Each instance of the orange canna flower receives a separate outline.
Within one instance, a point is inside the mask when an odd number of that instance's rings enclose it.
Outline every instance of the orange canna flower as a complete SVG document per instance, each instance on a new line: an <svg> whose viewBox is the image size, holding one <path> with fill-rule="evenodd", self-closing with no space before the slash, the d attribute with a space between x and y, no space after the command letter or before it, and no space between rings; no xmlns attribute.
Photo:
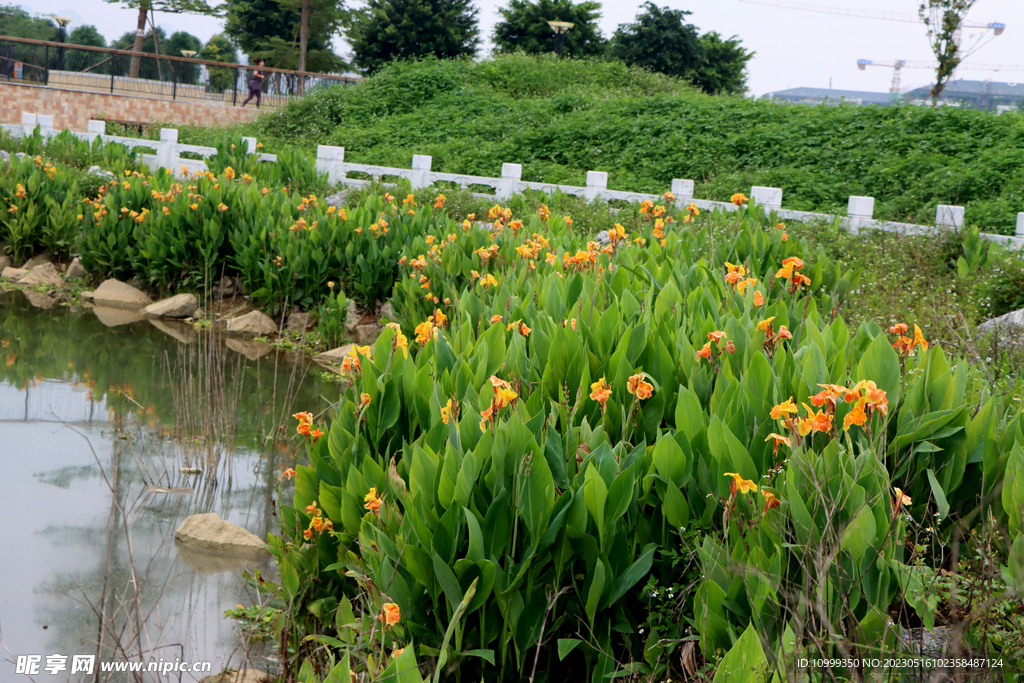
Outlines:
<svg viewBox="0 0 1024 683"><path fill-rule="evenodd" d="M491 324L497 323L502 321L502 316L498 314L494 314L490 319Z"/></svg>
<svg viewBox="0 0 1024 683"><path fill-rule="evenodd" d="M367 393L363 392L365 393L361 393L360 400L360 406L368 406L371 401L371 396Z"/></svg>
<svg viewBox="0 0 1024 683"><path fill-rule="evenodd" d="M899 323L894 325L889 328L889 332L895 334L903 336L909 330L909 326L905 323Z"/></svg>
<svg viewBox="0 0 1024 683"><path fill-rule="evenodd" d="M316 443L317 440L325 434L319 429L314 429L308 434L312 439L313 443Z"/></svg>
<svg viewBox="0 0 1024 683"><path fill-rule="evenodd" d="M297 419L302 423L312 423L313 417L312 413L306 412L300 412L293 415L293 417Z"/></svg>
<svg viewBox="0 0 1024 683"><path fill-rule="evenodd" d="M867 420L867 415L865 411L866 399L862 397L856 403L852 411L845 416L843 425L844 431L848 431L852 425L857 425L863 427Z"/></svg>
<svg viewBox="0 0 1024 683"><path fill-rule="evenodd" d="M912 502L910 497L904 493L899 487L892 487L895 494L895 499L894 512L897 512L901 506L905 505L909 506Z"/></svg>
<svg viewBox="0 0 1024 683"><path fill-rule="evenodd" d="M388 602L384 604L378 619L384 623L385 628L392 625L399 623L400 619L400 610L397 604Z"/></svg>
<svg viewBox="0 0 1024 683"><path fill-rule="evenodd" d="M311 424L306 422L300 422L297 427L297 433L304 436L308 436L311 431Z"/></svg>
<svg viewBox="0 0 1024 683"><path fill-rule="evenodd" d="M766 513L770 509L780 507L781 503L777 497L773 493L766 491L762 491L763 496L765 500L765 506L762 515Z"/></svg>
<svg viewBox="0 0 1024 683"><path fill-rule="evenodd" d="M770 433L765 441L773 440L773 454L777 455L779 446L784 445L791 448L791 442L790 438L776 433Z"/></svg>
<svg viewBox="0 0 1024 683"><path fill-rule="evenodd" d="M778 339L793 339L792 333L788 329L787 325L781 325L777 334Z"/></svg>
<svg viewBox="0 0 1024 683"><path fill-rule="evenodd" d="M279 478L279 481L283 480L286 478L290 479L295 477L297 473L294 469L290 468L286 468Z"/></svg>
<svg viewBox="0 0 1024 683"><path fill-rule="evenodd" d="M784 416L797 414L798 409L793 402L792 396L784 401L784 402L773 407L770 414L773 420L786 419Z"/></svg>
<svg viewBox="0 0 1024 683"><path fill-rule="evenodd" d="M929 344L925 339L921 330L919 326L915 323L914 328L915 332L913 342L913 346L921 346L923 351L927 351Z"/></svg>
<svg viewBox="0 0 1024 683"><path fill-rule="evenodd" d="M764 332L766 336L772 335L772 321L776 318L773 316L759 322L757 326L757 330Z"/></svg>
<svg viewBox="0 0 1024 683"><path fill-rule="evenodd" d="M749 201L748 197L741 193L736 193L729 199L733 204L737 206L741 206L745 204Z"/></svg>
<svg viewBox="0 0 1024 683"><path fill-rule="evenodd" d="M641 400L649 398L653 395L653 385L645 381L643 373L637 373L629 378L627 384L627 392Z"/></svg>
<svg viewBox="0 0 1024 683"><path fill-rule="evenodd" d="M764 305L765 301L763 295L759 290L755 290L753 302L755 306L759 307Z"/></svg>
<svg viewBox="0 0 1024 683"><path fill-rule="evenodd" d="M708 337L709 341L715 342L719 341L725 337L726 333L722 331L714 331L708 333Z"/></svg>
<svg viewBox="0 0 1024 683"><path fill-rule="evenodd" d="M709 341L696 353L697 356L705 359L710 361L712 353Z"/></svg>
<svg viewBox="0 0 1024 683"><path fill-rule="evenodd" d="M757 491L757 486L753 481L745 479L736 473L725 473L724 476L730 477L734 478L730 485L731 492L735 495L737 491L740 493L745 494Z"/></svg>
<svg viewBox="0 0 1024 683"><path fill-rule="evenodd" d="M382 500L378 495L376 487L372 487L364 498L364 508L375 513L378 513L382 505Z"/></svg>
<svg viewBox="0 0 1024 683"><path fill-rule="evenodd" d="M591 389L590 398L598 402L603 410L606 408L606 402L611 395L612 389L610 385L606 383L605 378L601 376L600 380L591 384Z"/></svg>
<svg viewBox="0 0 1024 683"><path fill-rule="evenodd" d="M429 320L419 324L415 329L416 335L416 342L420 344L424 344L431 339L432 335L436 337L433 322Z"/></svg>

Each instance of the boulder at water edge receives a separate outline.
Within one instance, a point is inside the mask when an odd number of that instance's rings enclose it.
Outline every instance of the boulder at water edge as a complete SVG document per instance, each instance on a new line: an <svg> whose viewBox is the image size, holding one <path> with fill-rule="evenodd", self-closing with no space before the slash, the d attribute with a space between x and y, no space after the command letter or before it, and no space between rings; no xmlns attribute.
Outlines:
<svg viewBox="0 0 1024 683"><path fill-rule="evenodd" d="M6 280L16 283L18 282L30 272L26 269L12 267L8 266L3 269L0 273L0 277Z"/></svg>
<svg viewBox="0 0 1024 683"><path fill-rule="evenodd" d="M197 297L190 293L182 293L164 299L146 306L141 312L144 317L153 318L187 318L193 316L198 307Z"/></svg>
<svg viewBox="0 0 1024 683"><path fill-rule="evenodd" d="M78 279L83 279L87 278L87 273L83 266L81 265L78 257L75 257L67 269L64 275L65 280Z"/></svg>
<svg viewBox="0 0 1024 683"><path fill-rule="evenodd" d="M132 310L140 309L152 303L150 297L143 292L125 283L115 279L107 279L91 294L91 298L95 305Z"/></svg>
<svg viewBox="0 0 1024 683"><path fill-rule="evenodd" d="M364 346L373 344L382 333L383 327L377 323L357 325L355 334L357 343Z"/></svg>
<svg viewBox="0 0 1024 683"><path fill-rule="evenodd" d="M11 262L10 258L6 255L0 252L0 272L7 268L11 266Z"/></svg>
<svg viewBox="0 0 1024 683"><path fill-rule="evenodd" d="M287 330L302 333L316 324L316 318L314 314L306 312L293 312L288 316L287 323Z"/></svg>
<svg viewBox="0 0 1024 683"><path fill-rule="evenodd" d="M191 516L185 519L175 532L175 539L181 543L214 554L255 559L260 559L269 555L266 545L260 538L245 529L220 518L217 513L206 513Z"/></svg>
<svg viewBox="0 0 1024 683"><path fill-rule="evenodd" d="M277 327L273 320L268 316L260 311L252 311L248 313L231 319L227 323L227 329L228 333L247 334L257 336L267 335L272 334L277 332Z"/></svg>
<svg viewBox="0 0 1024 683"><path fill-rule="evenodd" d="M29 259L22 267L26 269L31 270L41 265L52 262L52 257L48 251L45 251Z"/></svg>
<svg viewBox="0 0 1024 683"><path fill-rule="evenodd" d="M1024 332L1024 309L1020 309L986 321L979 325L978 331L984 333L998 331L1011 334Z"/></svg>
<svg viewBox="0 0 1024 683"><path fill-rule="evenodd" d="M313 360L322 364L335 364L340 365L346 356L348 356L354 347L352 343L315 355Z"/></svg>
<svg viewBox="0 0 1024 683"><path fill-rule="evenodd" d="M21 278L18 284L27 285L44 285L56 287L61 287L65 284L63 280L53 264L49 262L45 262L41 264L34 266L28 274Z"/></svg>

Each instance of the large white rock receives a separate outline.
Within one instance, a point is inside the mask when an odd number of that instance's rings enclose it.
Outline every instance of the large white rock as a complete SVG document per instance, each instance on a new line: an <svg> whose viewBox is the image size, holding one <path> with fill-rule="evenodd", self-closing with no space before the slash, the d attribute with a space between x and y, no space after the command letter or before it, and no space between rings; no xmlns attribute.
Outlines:
<svg viewBox="0 0 1024 683"><path fill-rule="evenodd" d="M8 266L3 269L0 273L0 278L16 283L18 282L30 272L30 270Z"/></svg>
<svg viewBox="0 0 1024 683"><path fill-rule="evenodd" d="M45 251L28 260L22 267L26 269L31 270L41 265L51 262L51 255Z"/></svg>
<svg viewBox="0 0 1024 683"><path fill-rule="evenodd" d="M307 312L293 312L288 316L287 323L287 329L294 332L302 333L316 324L316 319L315 314Z"/></svg>
<svg viewBox="0 0 1024 683"><path fill-rule="evenodd" d="M18 284L27 285L44 285L56 287L61 287L65 284L63 280L53 264L49 262L45 262L41 264L34 266L28 274L21 278Z"/></svg>
<svg viewBox="0 0 1024 683"><path fill-rule="evenodd" d="M247 334L258 336L272 334L277 332L277 327L273 320L268 316L260 311L252 311L248 313L231 319L227 323L227 329L228 333Z"/></svg>
<svg viewBox="0 0 1024 683"><path fill-rule="evenodd" d="M998 330L1011 333L1019 333L1024 332L1024 309L1020 309L986 321L979 325L978 330L984 333L992 332Z"/></svg>
<svg viewBox="0 0 1024 683"><path fill-rule="evenodd" d="M83 279L87 278L87 273L83 266L81 265L78 257L75 257L65 272L64 277L66 280L77 279Z"/></svg>
<svg viewBox="0 0 1024 683"><path fill-rule="evenodd" d="M153 318L191 318L198 308L197 298L192 293L182 293L161 300L145 307L141 312L144 317Z"/></svg>
<svg viewBox="0 0 1024 683"><path fill-rule="evenodd" d="M354 346L352 343L315 355L312 360L322 364L341 364L346 356L348 356Z"/></svg>
<svg viewBox="0 0 1024 683"><path fill-rule="evenodd" d="M175 539L181 543L210 553L235 557L244 557L256 559L268 556L269 552L263 540L245 529L222 519L217 513L204 513L190 516L184 520L175 533Z"/></svg>
<svg viewBox="0 0 1024 683"><path fill-rule="evenodd" d="M370 324L364 324L356 326L355 336L358 343L364 346L373 344L382 333L383 327L375 322Z"/></svg>
<svg viewBox="0 0 1024 683"><path fill-rule="evenodd" d="M98 306L102 306L132 310L140 309L152 303L151 298L143 292L125 283L115 279L106 279L92 294L91 299Z"/></svg>

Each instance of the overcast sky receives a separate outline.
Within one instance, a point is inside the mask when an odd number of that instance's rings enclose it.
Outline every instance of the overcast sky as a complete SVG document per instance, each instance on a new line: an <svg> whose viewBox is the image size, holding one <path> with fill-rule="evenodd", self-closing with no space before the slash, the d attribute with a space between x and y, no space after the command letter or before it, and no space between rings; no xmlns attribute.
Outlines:
<svg viewBox="0 0 1024 683"><path fill-rule="evenodd" d="M876 60L927 60L931 58L924 25L863 19L758 5L738 0L658 0L657 5L692 11L689 20L702 31L714 30L726 36L738 35L746 47L757 52L749 67L749 86L756 95L792 87L809 86L840 89L888 92L893 70L873 67L861 72L855 63L861 58ZM979 0L967 19L978 22L1000 21L1008 25L1003 35L987 41L967 62L1024 67L1024 2L1020 0ZM64 15L75 20L71 28L83 22L94 24L109 41L136 27L136 12L99 0L33 0L19 3L31 13ZM213 18L158 13L157 21L168 33L184 29L205 41L221 29L221 21ZM802 0L806 4L917 14L918 0ZM607 0L603 3L602 32L609 37L619 24L633 19L642 0ZM488 38L498 18L497 8L505 5L507 0L476 0L483 38ZM957 76L970 79L1024 82L1024 71L973 71L962 67ZM929 70L903 70L903 90L931 82ZM964 43L969 45L979 33L966 33ZM335 51L345 51L341 39L335 41Z"/></svg>

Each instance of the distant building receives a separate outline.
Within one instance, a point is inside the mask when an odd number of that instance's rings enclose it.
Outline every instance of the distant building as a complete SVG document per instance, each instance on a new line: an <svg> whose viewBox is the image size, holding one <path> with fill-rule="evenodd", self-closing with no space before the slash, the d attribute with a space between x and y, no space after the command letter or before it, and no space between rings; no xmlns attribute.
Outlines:
<svg viewBox="0 0 1024 683"><path fill-rule="evenodd" d="M949 82L943 92L940 103L950 106L959 106L998 112L1024 108L1024 83L1006 83L987 81L954 80ZM903 96L912 103L930 103L930 85L911 90Z"/></svg>
<svg viewBox="0 0 1024 683"><path fill-rule="evenodd" d="M861 105L887 106L901 99L901 96L896 96L886 93L803 87L764 94L763 98L795 103L810 104L838 104L843 102Z"/></svg>

